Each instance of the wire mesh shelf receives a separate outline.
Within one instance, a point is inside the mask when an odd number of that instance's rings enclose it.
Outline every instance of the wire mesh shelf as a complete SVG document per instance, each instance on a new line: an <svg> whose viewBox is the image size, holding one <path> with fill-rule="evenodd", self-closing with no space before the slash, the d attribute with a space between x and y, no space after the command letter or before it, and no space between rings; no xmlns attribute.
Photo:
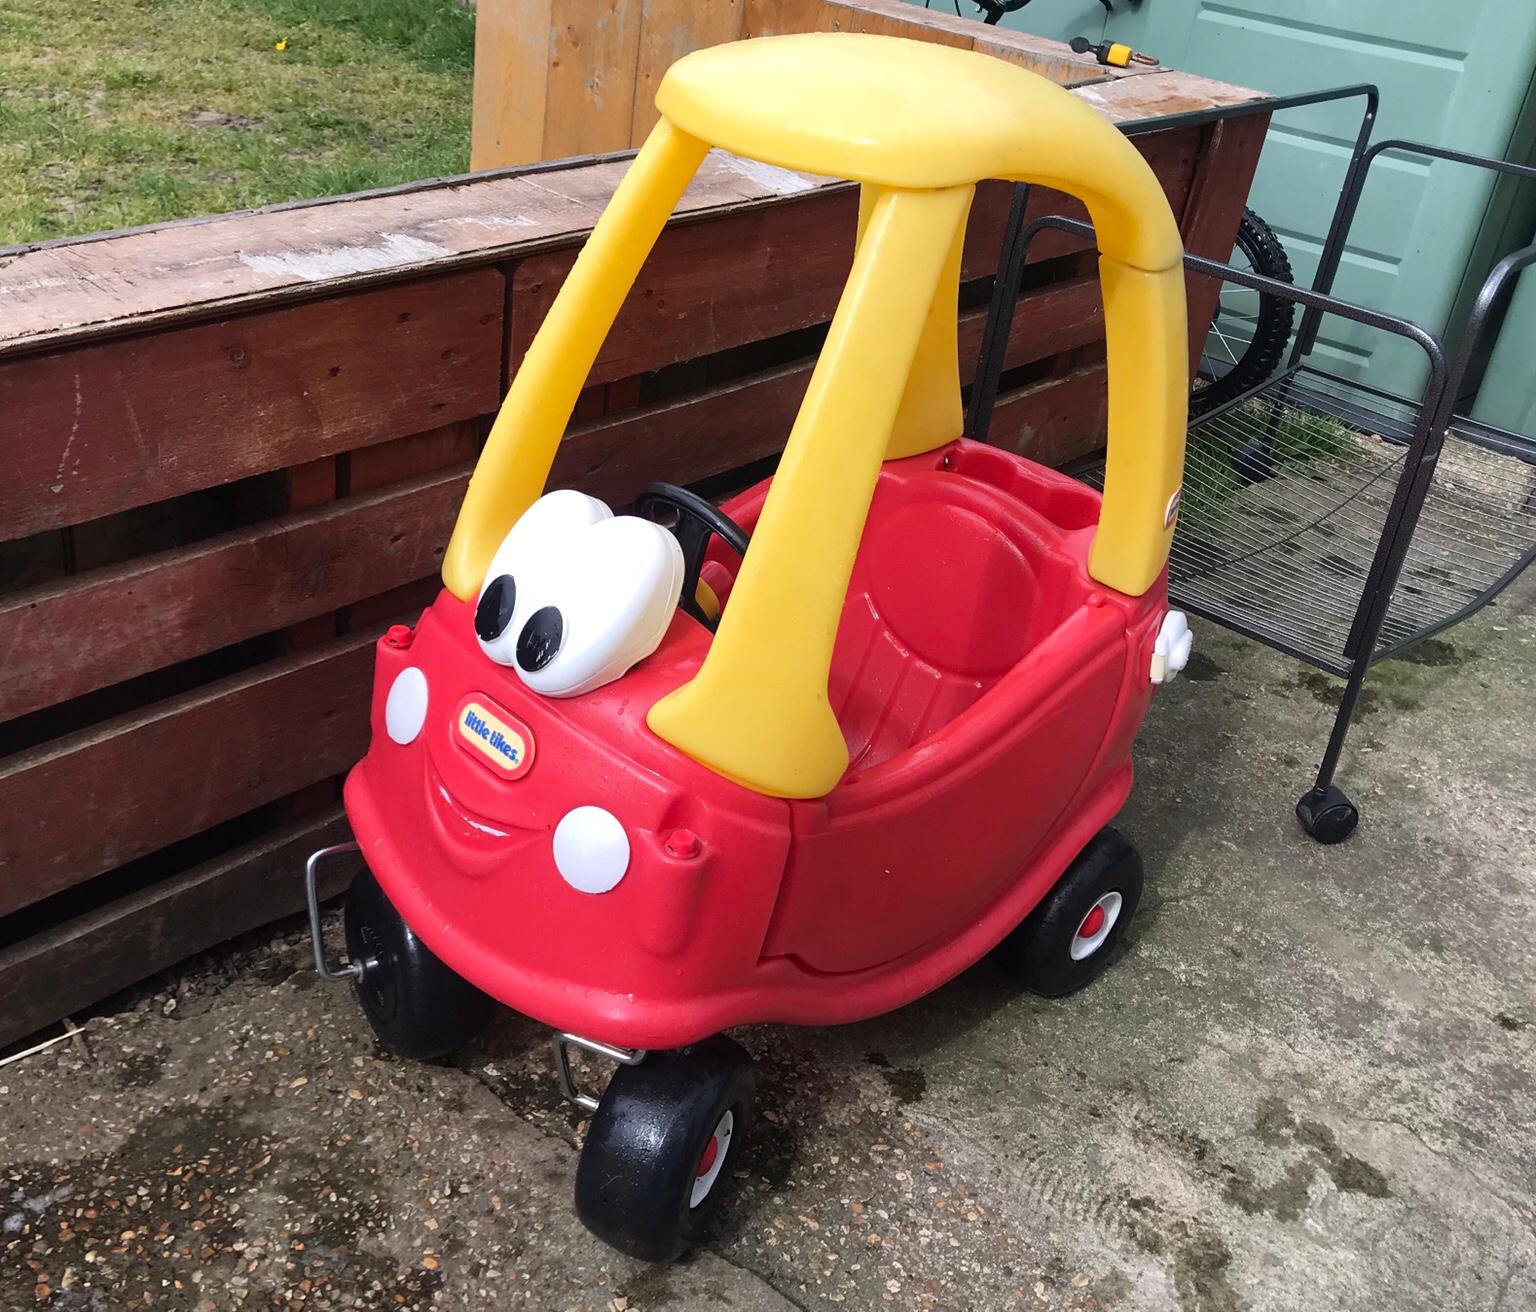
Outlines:
<svg viewBox="0 0 1536 1312"><path fill-rule="evenodd" d="M1374 558L1389 522L1409 443L1419 420L1418 406L1317 370L1306 367L1271 380L1246 400L1191 425L1179 524L1170 557L1169 592L1179 604L1342 675L1349 671L1349 642ZM1522 439L1494 444L1471 420L1452 420L1370 660L1380 659L1454 622L1489 598L1531 558L1536 546L1536 444ZM1087 482L1102 487L1103 462L1078 471Z"/></svg>
<svg viewBox="0 0 1536 1312"><path fill-rule="evenodd" d="M1271 103L1276 110L1364 95L1367 105L1312 288L1193 255L1183 256L1186 271L1304 311L1284 370L1200 415L1189 427L1181 499L1169 558L1168 591L1174 603L1336 674L1346 681L1314 782L1295 807L1305 831L1324 844L1341 841L1354 830L1359 811L1334 781L1349 725L1369 666L1460 621L1491 600L1536 557L1536 440L1457 413L1457 398L1475 389L1475 378L1521 274L1536 263L1536 242L1509 253L1487 274L1450 359L1439 337L1409 320L1342 300L1330 294L1370 165L1388 151L1536 182L1536 168L1397 139L1367 145L1378 101L1374 88L1354 87ZM1025 222L1025 192L1015 196L967 416L967 433L985 441L1029 243L1045 227L1093 239L1093 226L1057 215ZM1425 367L1423 392L1413 401L1327 371L1312 360L1324 316L1416 349ZM1102 489L1106 467L1102 461L1076 473ZM1110 350L1111 415L1115 412L1116 355Z"/></svg>

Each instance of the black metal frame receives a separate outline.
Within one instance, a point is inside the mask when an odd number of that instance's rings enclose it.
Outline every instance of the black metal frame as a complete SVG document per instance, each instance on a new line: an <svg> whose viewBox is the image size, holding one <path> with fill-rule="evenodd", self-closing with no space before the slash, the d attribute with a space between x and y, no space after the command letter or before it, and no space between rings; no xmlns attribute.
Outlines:
<svg viewBox="0 0 1536 1312"><path fill-rule="evenodd" d="M1259 397L1269 401L1269 440L1273 442L1284 405L1316 403L1318 383L1353 394L1353 400L1320 409L1336 419L1355 414L1386 442L1403 448L1395 483L1339 658L1258 627L1240 613L1182 598L1172 578L1169 591L1185 608L1346 680L1343 695L1312 787L1297 808L1311 833L1317 809L1342 803L1352 815L1339 837L1353 828L1353 805L1332 785L1350 722L1370 666L1460 622L1493 599L1536 558L1536 542L1465 605L1382 646L1379 641L1447 435L1536 467L1536 439L1454 414L1460 389L1521 272L1536 262L1536 243L1502 258L1485 280L1450 360L1438 336L1409 321L1340 300L1331 292L1371 165L1386 152L1410 153L1536 181L1536 168L1397 139L1368 144L1380 99L1375 87L1361 85L1139 122L1126 129L1129 136L1362 96L1367 102L1312 288L1301 288L1193 255L1183 257L1186 269L1303 306L1304 312L1287 364L1275 375L1194 420L1191 435ZM966 431L974 440L986 440L999 383L1008 335L1032 240L1047 227L1092 240L1092 225L1060 216L1047 216L1025 224L1029 188L1019 185L1014 195L967 413ZM1336 376L1308 362L1323 316L1334 316L1414 342L1426 356L1429 379L1416 401ZM1388 423L1378 411L1388 403L1413 417ZM1211 568L1225 568L1248 557L1240 555ZM1371 481L1391 475L1390 463Z"/></svg>
<svg viewBox="0 0 1536 1312"><path fill-rule="evenodd" d="M1354 177L1366 152L1379 109L1380 93L1375 85L1363 83L1282 97L1265 97L1233 106L1221 106L1133 121L1119 127L1128 138L1191 128L1362 97L1365 104L1339 206L1332 220L1324 262L1333 243L1341 251L1354 206L1345 217L1343 197L1353 192L1357 205L1359 189ZM1013 310L1023 279L1028 241L1022 241L1029 191L1028 184L1017 185L1005 228L989 311L966 416L966 432L983 441L995 401ZM1337 261L1329 272L1330 284Z"/></svg>

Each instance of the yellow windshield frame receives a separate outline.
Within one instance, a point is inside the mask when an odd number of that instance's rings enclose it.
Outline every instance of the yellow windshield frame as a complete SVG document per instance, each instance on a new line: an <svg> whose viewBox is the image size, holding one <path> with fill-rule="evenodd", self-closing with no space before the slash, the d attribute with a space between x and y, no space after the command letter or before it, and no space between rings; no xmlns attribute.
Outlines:
<svg viewBox="0 0 1536 1312"><path fill-rule="evenodd" d="M720 626L696 677L653 705L647 721L657 735L722 775L771 796L816 797L830 791L847 768L847 750L826 692L833 646L857 549L882 461L939 448L962 431L955 327L961 247L974 184L989 176L1042 184L1081 198L1096 226L1105 309L1108 392L1108 450L1103 509L1088 561L1093 579L1130 596L1146 593L1165 566L1182 475L1188 363L1181 247L1176 224L1155 175L1123 135L1082 101L1040 77L977 53L863 34L810 34L757 40L695 52L672 66L657 95L661 119L626 174L563 285L511 386L472 479L444 560L444 582L462 600L475 597L500 538L541 492L584 381L640 267L710 145L774 165L853 178L863 185L853 266Z"/></svg>
<svg viewBox="0 0 1536 1312"><path fill-rule="evenodd" d="M442 576L449 591L464 601L477 595L492 556L512 524L544 491L554 456L600 349L644 261L707 152L709 146L661 119L618 185L534 337L502 403L475 468L443 559Z"/></svg>

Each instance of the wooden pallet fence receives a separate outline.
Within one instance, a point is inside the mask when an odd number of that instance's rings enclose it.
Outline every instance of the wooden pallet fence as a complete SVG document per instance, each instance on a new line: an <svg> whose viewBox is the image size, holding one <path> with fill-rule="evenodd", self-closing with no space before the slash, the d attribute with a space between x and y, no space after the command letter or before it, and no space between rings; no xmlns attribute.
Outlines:
<svg viewBox="0 0 1536 1312"><path fill-rule="evenodd" d="M0 303L16 310L0 326L0 914L0 1045L227 938L300 909L303 854L344 834L338 779L365 747L373 642L385 625L427 604L457 505L496 404L624 162L602 160L486 176L7 253L0 261ZM778 193L714 160L659 243L603 351L558 457L555 477L622 504L653 478L688 483L725 477L781 450L852 252L854 191L813 181ZM1089 256L1057 236L1039 243L1011 333L994 439L1058 463L1098 446L1103 426L1102 310ZM1244 193L1263 132L1202 128L1139 140L1195 244L1218 255L1237 223L1228 189ZM961 368L973 369L1009 191L995 186L979 193L966 250ZM392 264L377 257L389 232L415 234ZM1034 211L1071 210L1064 198L1040 192ZM260 251L260 260L224 260L224 250Z"/></svg>

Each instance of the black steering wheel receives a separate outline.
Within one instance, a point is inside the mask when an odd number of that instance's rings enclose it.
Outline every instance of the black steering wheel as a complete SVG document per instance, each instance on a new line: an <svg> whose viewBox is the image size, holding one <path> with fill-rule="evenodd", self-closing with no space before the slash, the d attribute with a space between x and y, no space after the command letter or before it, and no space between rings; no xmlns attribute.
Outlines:
<svg viewBox="0 0 1536 1312"><path fill-rule="evenodd" d="M698 603L697 590L711 535L716 536L740 556L745 554L750 539L747 532L711 502L682 487L663 482L655 482L644 488L634 500L634 512L670 530L681 545L685 568L680 604L681 609L714 633L719 617L710 617Z"/></svg>

